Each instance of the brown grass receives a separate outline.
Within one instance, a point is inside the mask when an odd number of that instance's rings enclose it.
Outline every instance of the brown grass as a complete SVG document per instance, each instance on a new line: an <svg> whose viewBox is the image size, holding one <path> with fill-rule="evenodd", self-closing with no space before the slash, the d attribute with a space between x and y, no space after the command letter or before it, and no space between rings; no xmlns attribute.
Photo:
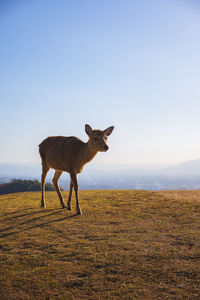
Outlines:
<svg viewBox="0 0 200 300"><path fill-rule="evenodd" d="M40 193L24 193L0 196L0 299L153 299L200 299L200 191L149 192L145 191L80 191L80 197L83 216L75 216L75 209L70 212L59 208L59 200L54 192L47 192L47 209L40 209Z"/></svg>

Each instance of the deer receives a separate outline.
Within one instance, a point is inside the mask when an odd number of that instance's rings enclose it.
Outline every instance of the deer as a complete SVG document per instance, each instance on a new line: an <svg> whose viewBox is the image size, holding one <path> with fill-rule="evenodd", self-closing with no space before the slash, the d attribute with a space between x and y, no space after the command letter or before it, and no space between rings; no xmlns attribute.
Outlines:
<svg viewBox="0 0 200 300"><path fill-rule="evenodd" d="M39 146L39 151L41 158L42 169L41 182L41 207L45 209L45 183L47 174L50 168L55 169L55 173L52 181L54 185L56 191L62 208L67 208L67 210L72 210L71 203L72 192L74 188L75 193L76 203L76 211L77 215L83 215L79 204L78 189L78 184L77 175L83 171L85 164L91 161L95 157L98 152L106 152L109 148L107 144L107 138L112 132L115 126L111 126L104 130L93 130L90 125L86 124L85 127L85 131L89 138L87 142L85 142L78 138L73 136L66 137L64 136L51 136L46 138ZM67 205L63 199L59 185L58 181L60 177L63 172L68 172L70 176L70 184Z"/></svg>

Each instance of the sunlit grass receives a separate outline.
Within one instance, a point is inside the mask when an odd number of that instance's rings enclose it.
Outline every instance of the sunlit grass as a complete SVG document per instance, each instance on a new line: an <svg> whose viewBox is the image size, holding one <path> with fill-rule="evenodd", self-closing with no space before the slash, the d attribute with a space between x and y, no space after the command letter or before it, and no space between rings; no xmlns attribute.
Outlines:
<svg viewBox="0 0 200 300"><path fill-rule="evenodd" d="M200 191L155 192L141 191L80 191L80 204L83 212L82 216L75 216L75 199L73 198L73 211L60 209L58 198L54 192L48 192L46 196L47 209L40 209L40 193L24 193L0 196L0 203L0 299L200 299L200 236L199 232L200 196Z"/></svg>

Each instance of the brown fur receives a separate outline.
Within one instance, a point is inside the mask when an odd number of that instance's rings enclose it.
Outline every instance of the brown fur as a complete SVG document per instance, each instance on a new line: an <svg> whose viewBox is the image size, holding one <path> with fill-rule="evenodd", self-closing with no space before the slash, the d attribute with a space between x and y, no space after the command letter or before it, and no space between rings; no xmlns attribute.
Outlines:
<svg viewBox="0 0 200 300"><path fill-rule="evenodd" d="M53 180L54 185L58 195L62 207L65 209L66 205L62 197L60 189L58 183L59 178L63 171L69 172L70 176L70 187L68 200L67 207L68 210L71 210L71 201L72 189L74 188L76 196L76 206L77 214L81 214L78 198L78 189L77 174L82 172L84 165L88 162L92 160L98 151L107 151L108 147L106 143L107 139L107 136L111 134L114 128L113 126L110 127L103 131L99 130L93 130L89 125L85 125L85 130L89 137L88 143L86 143L76 137L72 137L54 136L46 138L39 146L39 151L42 161L42 175L41 179L42 187L42 193L41 206L45 208L45 200L44 196L45 188L45 182L46 176L50 168L55 169L55 174Z"/></svg>

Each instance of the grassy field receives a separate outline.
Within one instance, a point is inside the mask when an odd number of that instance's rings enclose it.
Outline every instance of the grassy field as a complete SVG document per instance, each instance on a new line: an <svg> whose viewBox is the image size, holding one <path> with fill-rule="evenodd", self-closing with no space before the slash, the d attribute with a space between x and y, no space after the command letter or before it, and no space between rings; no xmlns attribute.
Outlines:
<svg viewBox="0 0 200 300"><path fill-rule="evenodd" d="M13 194L0 196L0 299L128 299L192 299L200 299L200 191L173 191L166 192L130 191L80 191L80 204L83 212L82 216L75 216L75 209L68 211L59 208L59 200L54 192L48 192L46 199L47 209L40 209L40 192ZM75 206L75 198L72 202Z"/></svg>

